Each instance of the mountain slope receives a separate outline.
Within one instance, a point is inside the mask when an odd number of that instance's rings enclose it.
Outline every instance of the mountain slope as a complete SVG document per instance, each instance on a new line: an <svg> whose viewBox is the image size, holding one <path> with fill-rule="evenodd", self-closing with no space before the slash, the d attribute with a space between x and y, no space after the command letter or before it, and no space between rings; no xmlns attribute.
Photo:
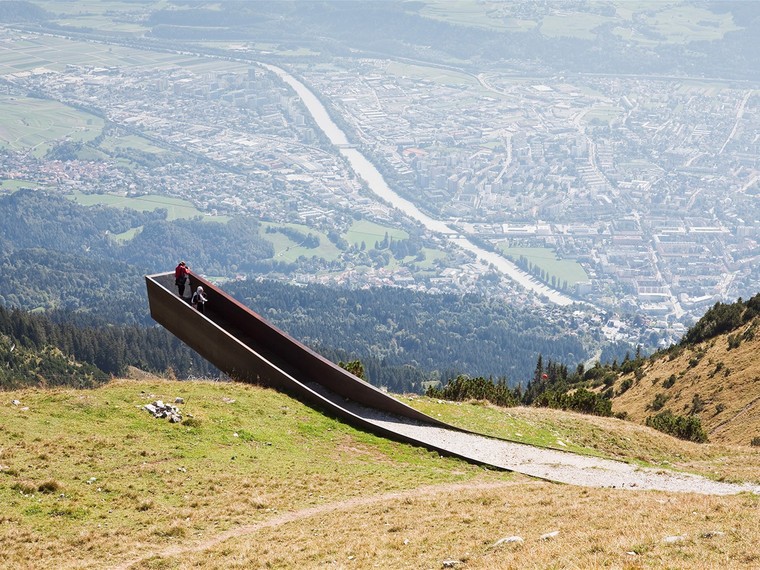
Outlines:
<svg viewBox="0 0 760 570"><path fill-rule="evenodd" d="M655 356L644 363L639 372L635 371L620 377L615 386L613 401L613 412L626 412L629 419L643 423L647 417L665 409L682 416L694 414L698 416L711 442L717 442L748 445L756 438L760 438L760 335L753 334L760 322L756 317L728 331L693 344L681 344ZM631 387L623 392L622 387L629 383Z"/></svg>

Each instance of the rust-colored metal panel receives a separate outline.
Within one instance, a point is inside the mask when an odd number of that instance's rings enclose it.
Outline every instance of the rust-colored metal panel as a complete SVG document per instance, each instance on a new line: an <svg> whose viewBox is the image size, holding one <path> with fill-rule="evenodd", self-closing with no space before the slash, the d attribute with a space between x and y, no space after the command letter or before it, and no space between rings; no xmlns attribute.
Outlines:
<svg viewBox="0 0 760 570"><path fill-rule="evenodd" d="M231 297L218 287L194 274L190 276L191 291L202 285L208 299L205 314L201 314L178 296L173 281L173 273L146 276L151 317L224 372L237 379L264 384L287 392L327 409L356 424L377 432L375 424L369 424L334 401L319 394L316 387L309 387L314 383L337 395L367 407L428 424L456 429L416 410L344 370L275 327L260 316Z"/></svg>

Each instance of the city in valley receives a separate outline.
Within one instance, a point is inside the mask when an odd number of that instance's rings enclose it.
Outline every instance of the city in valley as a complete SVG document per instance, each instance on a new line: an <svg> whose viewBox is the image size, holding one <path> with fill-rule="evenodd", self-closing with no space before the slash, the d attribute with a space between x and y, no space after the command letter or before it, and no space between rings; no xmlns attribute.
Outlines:
<svg viewBox="0 0 760 570"><path fill-rule="evenodd" d="M511 68L480 70L399 58L343 55L295 58L282 66L317 96L354 148L373 163L394 193L451 230L450 236L431 231L372 191L372 182L354 170L325 135L300 97L267 66L267 54L243 42L221 55L214 50L163 49L31 31L0 27L0 142L3 147L0 172L5 187L39 187L85 200L90 195L180 197L208 216L252 216L274 227L287 224L318 237L326 251L302 245L291 280L360 286L389 284L427 291L480 292L556 310L548 297L519 285L505 272L457 244L460 239L508 259L516 271L574 304L570 309L597 322L604 318L606 335L671 342L714 303L756 294L760 253L760 100L755 83L736 79L571 72L531 73ZM358 219L380 228L375 243L346 239ZM22 144L12 133L38 129L39 141ZM23 125L22 107L42 118L39 125ZM409 251L388 255L388 234ZM65 128L46 116L73 116Z"/></svg>

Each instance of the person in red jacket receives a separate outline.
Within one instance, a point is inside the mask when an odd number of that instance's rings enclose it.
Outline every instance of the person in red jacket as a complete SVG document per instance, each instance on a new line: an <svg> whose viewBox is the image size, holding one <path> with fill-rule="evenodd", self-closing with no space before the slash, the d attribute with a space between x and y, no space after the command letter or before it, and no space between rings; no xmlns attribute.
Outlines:
<svg viewBox="0 0 760 570"><path fill-rule="evenodd" d="M175 284L177 287L179 296L184 299L185 288L188 278L189 273L189 269L184 261L180 261L175 270Z"/></svg>

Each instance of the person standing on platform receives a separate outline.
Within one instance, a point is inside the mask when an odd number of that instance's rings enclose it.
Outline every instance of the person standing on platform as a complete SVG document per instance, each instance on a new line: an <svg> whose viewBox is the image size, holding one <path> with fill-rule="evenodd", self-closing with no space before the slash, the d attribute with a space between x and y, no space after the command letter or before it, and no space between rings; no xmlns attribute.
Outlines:
<svg viewBox="0 0 760 570"><path fill-rule="evenodd" d="M196 292L192 296L191 301L191 305L195 308L201 313L205 313L205 304L207 300L202 286L198 286Z"/></svg>
<svg viewBox="0 0 760 570"><path fill-rule="evenodd" d="M175 284L177 287L180 298L185 299L184 295L185 291L185 287L187 282L189 273L189 269L184 261L180 261L175 270Z"/></svg>

